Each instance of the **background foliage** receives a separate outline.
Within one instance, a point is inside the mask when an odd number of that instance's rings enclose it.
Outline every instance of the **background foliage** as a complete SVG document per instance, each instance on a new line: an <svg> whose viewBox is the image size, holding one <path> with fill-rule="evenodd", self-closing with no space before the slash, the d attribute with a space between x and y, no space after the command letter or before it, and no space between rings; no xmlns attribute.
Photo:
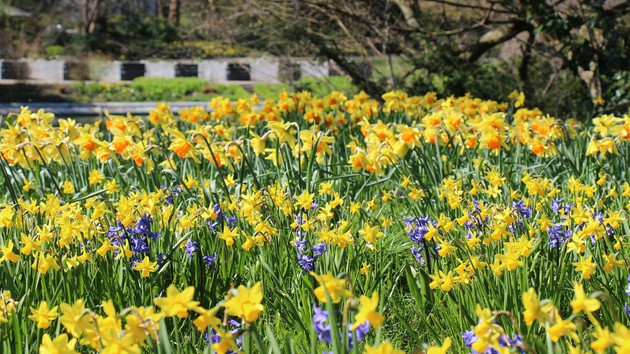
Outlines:
<svg viewBox="0 0 630 354"><path fill-rule="evenodd" d="M119 59L231 57L267 53L277 56L301 56L334 61L356 86L377 97L390 89L404 89L411 93L434 91L443 95L461 95L468 92L479 97L496 100L515 89L523 91L530 103L552 114L589 118L596 114L610 112L626 113L630 105L629 56L630 27L629 22L630 0L590 1L562 0L532 1L394 0L354 0L341 2L326 0L251 0L247 1L207 0L94 0L82 1L70 0L22 1L2 0L0 7L18 6L32 14L29 18L10 17L2 10L0 44L5 57L40 56L51 58L66 56L106 56ZM364 70L365 62L371 62L372 72Z"/></svg>

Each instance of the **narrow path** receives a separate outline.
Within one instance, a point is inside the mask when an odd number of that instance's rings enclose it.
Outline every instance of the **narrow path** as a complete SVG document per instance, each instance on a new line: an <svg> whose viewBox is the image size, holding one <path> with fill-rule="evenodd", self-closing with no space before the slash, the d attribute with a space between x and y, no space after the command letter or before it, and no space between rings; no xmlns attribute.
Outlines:
<svg viewBox="0 0 630 354"><path fill-rule="evenodd" d="M19 113L22 106L28 106L32 111L36 111L40 109L54 113L57 117L72 116L104 116L105 112L118 115L125 115L129 113L136 115L147 115L151 109L155 109L160 102L105 102L83 103L51 102L19 102L17 103L0 103L0 115L6 115L10 113ZM186 102L163 102L171 106L172 112L178 112L185 107L200 106L209 109L207 101L188 101Z"/></svg>

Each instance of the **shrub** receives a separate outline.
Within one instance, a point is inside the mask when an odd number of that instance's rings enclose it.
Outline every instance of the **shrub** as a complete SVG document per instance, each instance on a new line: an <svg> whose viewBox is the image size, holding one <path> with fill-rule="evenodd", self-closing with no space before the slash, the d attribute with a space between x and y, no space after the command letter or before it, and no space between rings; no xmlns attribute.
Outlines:
<svg viewBox="0 0 630 354"><path fill-rule="evenodd" d="M55 59L63 55L64 55L64 47L59 45L51 45L44 48L45 56L45 58L51 60L51 59Z"/></svg>
<svg viewBox="0 0 630 354"><path fill-rule="evenodd" d="M180 98L194 93L203 91L208 86L208 82L205 80L197 78L176 78L172 79L160 78L149 78L144 77L140 78L134 79L130 86L131 90L136 90L141 92L152 100L163 101L167 101Z"/></svg>

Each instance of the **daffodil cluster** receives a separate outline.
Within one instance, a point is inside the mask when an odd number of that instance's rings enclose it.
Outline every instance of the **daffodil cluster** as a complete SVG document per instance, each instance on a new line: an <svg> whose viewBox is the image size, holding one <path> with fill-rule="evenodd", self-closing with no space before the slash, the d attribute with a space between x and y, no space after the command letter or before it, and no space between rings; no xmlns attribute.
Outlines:
<svg viewBox="0 0 630 354"><path fill-rule="evenodd" d="M18 304L12 297L10 291L6 290L1 293L0 301L0 324L7 323L10 316L16 312L16 308Z"/></svg>
<svg viewBox="0 0 630 354"><path fill-rule="evenodd" d="M333 342L332 333L339 333L340 339L347 339L347 347L350 351L365 338L370 328L378 329L384 321L385 317L377 311L379 300L379 296L378 292L373 292L370 298L362 294L358 299L353 297L352 293L346 288L346 281L343 279L338 279L329 273L320 275L311 273L320 286L314 289L315 296L320 303L328 304L327 308L334 308L330 305L340 303L345 297L347 300L342 317L342 324L341 328L344 328L345 332L338 329L331 329L331 326L339 327L339 325L333 316L326 310L313 303L313 327L317 335L318 339L324 341L328 346ZM353 323L348 323L349 314L350 308L358 305L358 310L354 315Z"/></svg>
<svg viewBox="0 0 630 354"><path fill-rule="evenodd" d="M270 351L267 345L291 346L304 338L314 338L307 346L378 353L400 353L395 347L430 353L545 351L550 345L561 351L627 352L628 242L630 123L628 116L603 115L585 123L553 117L525 104L523 93L513 92L505 103L479 99L471 96L438 98L433 92L415 97L396 90L374 100L363 92L351 97L337 91L318 98L307 92L281 94L277 99L246 98L235 102L217 96L205 107L189 107L177 113L161 103L146 117L106 114L102 120L84 124L27 108L3 118L0 130L0 284L4 290L0 304L0 343L19 353L22 341L40 330L42 352L135 352L155 350L165 339L189 350L204 350L206 343L219 353ZM274 326L289 337L286 341L273 340ZM409 341L396 340L394 333L409 333ZM394 343L371 341L390 337ZM267 292L263 306L263 283Z"/></svg>
<svg viewBox="0 0 630 354"><path fill-rule="evenodd" d="M72 304L63 303L50 309L44 300L37 309L31 308L31 320L37 323L37 328L45 329L58 318L66 333L62 333L53 339L47 333L43 336L40 352L46 353L51 352L76 353L77 345L89 347L102 353L138 353L149 346L148 341L157 341L160 325L164 323L163 319L172 317L187 318L191 312L195 314L192 322L199 332L213 331L219 335L220 340L212 345L215 352L224 354L237 348L233 332L227 331L224 322L217 317L219 311L223 310L225 316L233 316L247 323L253 323L264 309L262 289L260 281L251 288L240 286L229 293L224 300L211 309L206 309L200 306L198 301L193 300L195 289L191 285L180 292L174 284L168 287L165 296L157 297L154 301L159 311L153 306L140 307L132 306L117 312L112 301L105 301L99 306L103 315L85 307L84 301L80 299ZM13 302L6 302L12 306Z"/></svg>

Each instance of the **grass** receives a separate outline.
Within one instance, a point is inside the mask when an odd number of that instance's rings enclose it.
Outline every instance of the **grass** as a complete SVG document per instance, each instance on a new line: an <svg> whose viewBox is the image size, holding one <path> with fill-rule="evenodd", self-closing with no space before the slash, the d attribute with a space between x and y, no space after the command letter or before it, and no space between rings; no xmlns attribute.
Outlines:
<svg viewBox="0 0 630 354"><path fill-rule="evenodd" d="M138 102L147 101L209 101L213 98L220 96L235 100L251 96L241 85L207 83L204 79L192 78L176 78L172 79L158 78L136 78L129 84L81 83L72 86L74 92L71 100L78 102L91 102L124 101ZM317 95L323 95L333 90L341 91L352 95L359 92L346 77L332 77L323 79L305 78L292 84L279 84L259 83L253 84L253 92L264 98L271 98L279 96L282 91L290 92L309 91Z"/></svg>
<svg viewBox="0 0 630 354"><path fill-rule="evenodd" d="M138 102L149 101L208 101L214 97L224 96L236 99L250 96L241 86L237 85L209 84L206 80L195 78L176 78L172 79L158 78L137 78L129 84L82 83L73 85L73 89L75 93L74 100L79 102L124 101Z"/></svg>
<svg viewBox="0 0 630 354"><path fill-rule="evenodd" d="M288 92L292 91L290 86L285 84L256 83L253 86L254 93L264 98L274 98L279 96L283 92Z"/></svg>

